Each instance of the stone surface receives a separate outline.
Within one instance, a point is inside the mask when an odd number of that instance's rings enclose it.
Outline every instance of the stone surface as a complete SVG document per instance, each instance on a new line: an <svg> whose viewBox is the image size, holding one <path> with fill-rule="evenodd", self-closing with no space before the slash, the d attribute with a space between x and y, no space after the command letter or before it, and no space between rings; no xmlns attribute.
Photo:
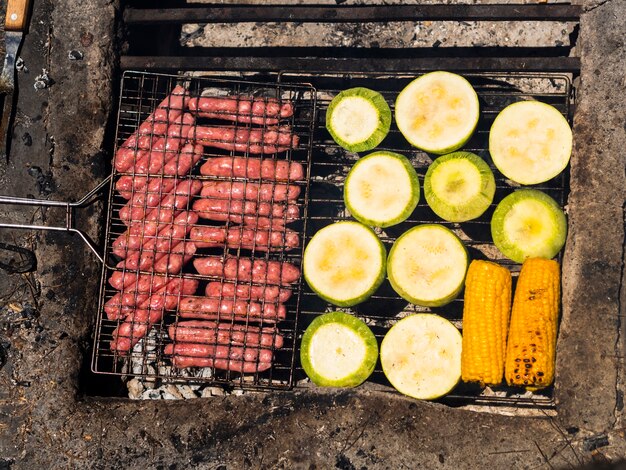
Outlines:
<svg viewBox="0 0 626 470"><path fill-rule="evenodd" d="M84 397L84 388L96 391L105 382L82 369L88 361L99 273L97 261L75 235L38 233L28 242L38 255L39 270L31 275L0 276L0 289L7 293L17 286L15 293L0 303L0 346L7 351L7 362L0 370L0 468L228 468L574 468L586 463L615 462L626 455L623 431L623 340L624 192L624 117L618 100L624 90L624 22L626 1L591 2L581 21L580 53L583 63L575 125L576 147L572 163L569 205L570 231L564 261L563 319L558 348L557 415L538 419L481 413L411 400L395 394L363 390L314 390L207 397L202 399L149 401ZM116 78L114 65L116 4L103 0L72 2L34 2L34 21L23 52L30 70L20 95L21 133L29 132L33 141L17 145L8 167L1 165L0 190L21 196L40 194L39 174L54 182L45 198L78 199L104 176L112 145L111 126ZM99 206L86 211L84 221L89 234L98 239ZM55 83L37 91L30 86L45 67ZM50 211L43 217L36 212L36 220L58 223L61 218ZM80 51L83 60L70 59L69 51ZM27 171L35 165L42 170L33 177ZM18 217L15 213L1 210L0 217Z"/></svg>

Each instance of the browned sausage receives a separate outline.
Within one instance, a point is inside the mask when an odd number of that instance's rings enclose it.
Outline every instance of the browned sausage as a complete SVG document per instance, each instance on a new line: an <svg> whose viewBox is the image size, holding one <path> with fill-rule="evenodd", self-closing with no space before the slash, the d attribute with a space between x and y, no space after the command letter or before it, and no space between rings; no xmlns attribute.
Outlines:
<svg viewBox="0 0 626 470"><path fill-rule="evenodd" d="M193 261L193 265L200 274L208 276L221 277L229 280L250 281L261 284L288 285L298 280L300 276L300 272L299 268L289 262L269 261L256 259L252 261L250 258L227 256L225 259L219 256L207 256L205 257L198 257Z"/></svg>
<svg viewBox="0 0 626 470"><path fill-rule="evenodd" d="M273 358L273 354L271 350L254 347L249 347L214 345L197 343L176 343L166 345L164 351L166 355L173 355L195 357L210 357L216 359L229 359L235 361L270 363Z"/></svg>
<svg viewBox="0 0 626 470"><path fill-rule="evenodd" d="M282 160L236 157L215 157L208 159L200 168L200 173L207 176L222 177L234 177L241 178L262 179L274 181L300 181L304 179L304 167L298 162L291 162L286 160Z"/></svg>
<svg viewBox="0 0 626 470"><path fill-rule="evenodd" d="M174 355L172 358L172 364L177 368L200 367L209 367L222 370L226 370L234 372L245 373L253 373L262 372L271 368L272 364L269 362L262 363L239 361L224 359L220 359L193 357L178 355Z"/></svg>
<svg viewBox="0 0 626 470"><path fill-rule="evenodd" d="M175 342L189 342L194 343L255 346L260 346L278 349L282 347L284 342L283 338L274 327L265 327L261 328L257 326L240 324L224 323L218 323L207 321L192 321L182 321L170 326L168 330L169 337Z"/></svg>
<svg viewBox="0 0 626 470"><path fill-rule="evenodd" d="M233 126L196 126L191 129L188 135L189 139L205 146L253 154L258 154L283 152L298 146L299 140L298 136L294 135L290 127L286 126L266 128L240 128Z"/></svg>
<svg viewBox="0 0 626 470"><path fill-rule="evenodd" d="M233 200L244 200L268 202L282 202L296 200L300 194L301 190L300 186L277 183L230 182L231 181L204 181L201 195L205 197Z"/></svg>
<svg viewBox="0 0 626 470"><path fill-rule="evenodd" d="M109 283L122 292L117 293L106 302L103 308L106 314L108 319L113 320L124 317L128 313L127 308L133 307L146 301L152 293L157 291L169 282L171 278L167 276L147 275L138 275L135 273L120 271L115 271L110 278Z"/></svg>
<svg viewBox="0 0 626 470"><path fill-rule="evenodd" d="M189 109L201 117L264 125L278 124L280 118L286 118L293 115L293 105L287 101L282 103L275 99L271 98L254 98L242 96L230 96L226 97L207 97L191 98L188 103Z"/></svg>
<svg viewBox="0 0 626 470"><path fill-rule="evenodd" d="M300 212L298 206L293 204L286 204L236 200L205 198L201 198L194 201L193 208L200 217L212 220L221 221L229 221L237 223L242 223L260 228L274 227L280 229L284 224L292 222L299 219Z"/></svg>
<svg viewBox="0 0 626 470"><path fill-rule="evenodd" d="M182 298L179 304L178 310L179 314L182 318L193 318L211 320L240 320L276 322L286 318L286 309L284 305L267 303L261 304L255 302L222 300L208 297L187 296Z"/></svg>
<svg viewBox="0 0 626 470"><path fill-rule="evenodd" d="M214 226L194 226L189 233L189 238L196 243L198 248L226 247L232 249L236 249L240 248L259 251L278 251L289 250L299 247L300 241L297 232L286 228L278 229L254 229L243 226L218 227Z"/></svg>
<svg viewBox="0 0 626 470"><path fill-rule="evenodd" d="M263 286L253 285L245 283L218 281L214 281L208 283L205 289L205 293L208 297L221 298L231 300L246 300L270 302L278 301L284 303L291 297L292 293L291 289L281 288L278 286L269 285Z"/></svg>

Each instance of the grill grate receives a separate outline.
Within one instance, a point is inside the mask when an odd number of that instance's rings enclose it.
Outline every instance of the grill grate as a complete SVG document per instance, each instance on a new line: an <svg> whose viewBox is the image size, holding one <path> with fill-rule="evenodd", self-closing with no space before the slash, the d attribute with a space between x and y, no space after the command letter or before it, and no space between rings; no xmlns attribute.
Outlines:
<svg viewBox="0 0 626 470"><path fill-rule="evenodd" d="M496 193L494 202L485 214L476 220L462 223L448 223L441 220L430 210L422 194L417 208L407 221L395 226L376 230L388 250L399 235L419 223L441 223L455 232L467 246L471 259L490 259L511 269L515 281L521 266L503 257L491 242L490 220L497 203L514 189L516 184L503 178L491 161L488 150L488 131L497 114L507 105L520 100L538 100L554 105L570 122L572 95L571 78L558 74L464 74L478 92L481 109L481 117L475 134L462 150L474 152L488 162L496 178ZM392 107L398 92L420 74L319 74L283 73L280 78L283 83L304 81L313 84L317 91L318 111L314 140L311 174L309 215L305 243L321 228L336 221L350 219L342 199L343 182L350 168L360 156L338 147L326 131L324 117L331 99L342 89L361 86L381 92ZM348 309L337 308L321 300L305 285L303 289L298 334L302 333L314 318L321 313L337 310L350 312L367 322L380 342L388 330L398 319L411 313L428 312L436 313L450 320L462 331L463 299L458 298L446 306L438 308L424 308L409 304L396 295L387 280L367 302ZM469 384L461 384L441 401L451 405L474 404L494 406L549 408L554 406L552 387L530 395L518 389L500 387L493 390L485 390ZM416 169L423 189L424 176L431 160L430 156L410 146L399 132L394 121L389 135L376 150L387 150L401 153L409 158ZM563 208L567 204L568 176L565 172L552 180L534 187L552 196ZM369 381L371 387L389 390L390 386L383 373L379 362ZM299 364L295 372L297 381L306 377Z"/></svg>
<svg viewBox="0 0 626 470"><path fill-rule="evenodd" d="M290 388L292 384L300 290L299 282L292 285L293 295L285 302L286 316L281 317L279 303L270 299L260 299L256 303L263 316L257 317L247 308L239 315L229 314L225 305L231 304L233 312L242 300L239 291L229 297L222 290L225 283L222 274L196 269L192 259L248 260L252 263L280 263L279 276L286 275L285 262L300 267L306 222L313 120L316 107L314 90L308 85L269 84L256 79L242 80L125 72L122 81L117 128L115 161L109 203L104 264L92 367L93 372L169 381L203 382L248 388ZM268 174L257 174L247 165L239 172L203 174L200 168L207 161L228 161L235 157L257 159L272 165L287 164L304 172L300 179L290 171L281 183L272 182ZM172 352L189 357L198 354L200 340L183 352L178 349L188 346L180 329L174 334L169 330L194 314L204 322L193 331L205 337L203 347L213 358L210 368L185 368L181 357L175 368ZM192 105L170 94L178 84L188 89L191 100L203 96L227 98L234 109L212 109L212 114L200 116L192 122L184 112ZM288 252L282 244L270 249L269 243L256 237L247 240L247 234L262 232L260 227L248 228L242 222L248 213L254 219L268 207L272 208L264 220L271 227L263 227L268 237L300 241ZM154 122L144 140L148 142L145 154L139 151L144 144L132 137L158 107L164 108L170 121L168 141L158 135L159 115L154 113ZM287 209L278 214L274 209L287 207L280 199L280 186L300 194L290 202L291 208L300 214L296 220L287 220ZM252 290L253 286L268 291L275 283L271 276L237 280L237 288ZM136 163L128 169L122 164L119 149L125 146L147 165L143 168ZM274 121L268 109L276 103L279 107L293 105L293 113ZM227 236L227 243L199 245L199 233L205 237ZM294 147L278 151L269 144L276 136L275 132L283 133L278 142L294 143ZM253 100L262 100L262 115L257 119L245 105ZM204 292L210 282L219 292L212 301L207 301ZM235 196L237 188L246 194L248 208ZM229 189L225 194L204 191L210 186ZM191 143L183 147L176 135L189 135ZM113 288L112 278L125 289L123 297ZM253 334L262 333L263 347L252 340ZM232 145L243 134L249 137L233 150ZM288 238L277 223L282 223L291 231ZM262 144L256 146L249 144L254 134ZM197 206L199 202L218 206L209 208ZM189 172L177 170L185 165L192 167ZM235 371L246 363L245 374ZM197 315L203 309L211 315ZM249 193L257 188L254 199ZM238 238L248 243L237 244ZM206 217L196 217L201 211Z"/></svg>

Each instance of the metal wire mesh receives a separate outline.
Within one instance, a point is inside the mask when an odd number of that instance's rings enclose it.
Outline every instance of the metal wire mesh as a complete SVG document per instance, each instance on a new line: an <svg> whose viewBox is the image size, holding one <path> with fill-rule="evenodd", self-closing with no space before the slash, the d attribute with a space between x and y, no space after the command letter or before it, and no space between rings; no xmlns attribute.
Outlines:
<svg viewBox="0 0 626 470"><path fill-rule="evenodd" d="M126 72L122 80L106 237L106 249L92 367L93 372L177 381L204 382L254 388L287 388L291 387L300 294L299 270L303 248L302 237L305 231L313 124L316 106L314 89L306 85L269 84L258 81Z"/></svg>
<svg viewBox="0 0 626 470"><path fill-rule="evenodd" d="M473 259L487 259L498 262L511 270L515 282L521 266L504 257L493 245L490 230L490 221L496 205L518 185L504 178L493 165L488 150L488 132L497 114L507 105L520 100L539 100L553 105L571 122L572 82L569 76L552 74L474 74L464 76L470 81L479 95L481 115L476 132L463 149L477 154L490 164L496 178L496 194L492 205L479 219L461 223L447 223L438 218L428 206L422 194L418 207L404 223L377 231L388 251L398 236L417 224L439 223L453 230L463 241ZM318 117L315 130L311 174L309 215L304 244L321 228L337 221L351 219L343 203L343 182L350 168L361 155L345 151L334 142L325 128L325 114L331 99L341 90L359 86L370 88L382 93L392 108L399 91L420 74L326 74L283 73L280 78L283 83L302 82L310 83L317 89ZM368 301L349 309L339 309L321 300L305 285L302 295L299 328L300 335L315 317L325 312L343 310L358 316L368 324L380 342L391 326L399 319L411 313L426 312L436 313L450 320L462 331L463 296L445 306L438 308L419 307L406 302L395 293L387 280ZM486 390L470 384L461 384L441 401L452 405L471 404L542 408L554 407L552 387L532 394L504 386ZM398 152L408 157L417 171L422 187L425 173L432 157L410 146L393 123L389 134L377 149ZM569 175L565 172L554 179L534 187L552 196L562 207L566 205ZM369 381L371 387L390 390L379 363ZM306 377L298 363L295 374L297 382Z"/></svg>

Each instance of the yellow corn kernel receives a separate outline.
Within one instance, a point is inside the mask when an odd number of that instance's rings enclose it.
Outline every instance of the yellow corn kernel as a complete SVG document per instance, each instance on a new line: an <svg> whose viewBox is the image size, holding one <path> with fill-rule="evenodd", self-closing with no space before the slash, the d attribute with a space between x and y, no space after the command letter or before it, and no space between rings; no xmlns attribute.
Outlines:
<svg viewBox="0 0 626 470"><path fill-rule="evenodd" d="M557 261L538 258L532 258L524 261L518 280L513 303L508 341L505 371L506 380L509 385L525 387L532 390L547 387L552 383L554 376L555 353L560 296L560 271Z"/></svg>
<svg viewBox="0 0 626 470"><path fill-rule="evenodd" d="M470 263L465 283L463 320L462 361L462 380L466 382L478 382L482 385L499 385L502 381L506 349L506 342L511 304L511 290L512 280L509 270L492 262L475 260Z"/></svg>

